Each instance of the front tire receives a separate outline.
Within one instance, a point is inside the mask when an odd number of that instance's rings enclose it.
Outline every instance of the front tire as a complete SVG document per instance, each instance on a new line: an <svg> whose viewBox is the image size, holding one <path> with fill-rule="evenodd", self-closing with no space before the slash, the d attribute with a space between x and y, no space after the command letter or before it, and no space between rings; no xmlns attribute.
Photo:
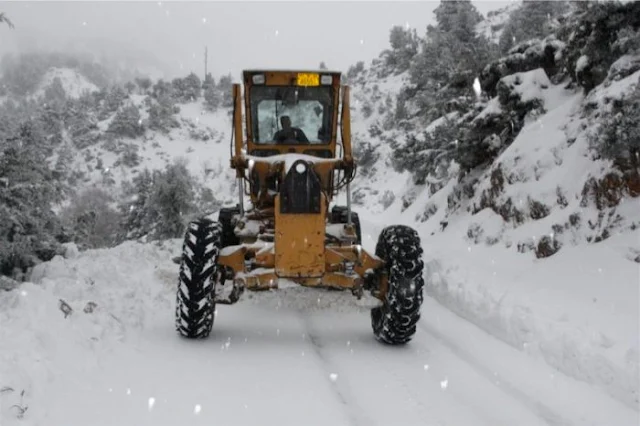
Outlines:
<svg viewBox="0 0 640 426"><path fill-rule="evenodd" d="M218 273L217 261L220 250L222 237L222 225L206 218L190 222L184 237L180 267L175 322L176 330L185 338L199 339L208 337L212 329L214 318L215 305L214 300L214 291Z"/></svg>
<svg viewBox="0 0 640 426"><path fill-rule="evenodd" d="M396 345L408 343L416 332L417 323L420 318L420 310L423 300L423 292L424 282L423 273L424 263L422 259L423 251L418 233L412 228L402 225L395 225L385 228L381 233L376 248L375 254L385 261L388 275L388 290L385 303L381 306L372 309L371 314L372 327L376 340L387 344Z"/></svg>

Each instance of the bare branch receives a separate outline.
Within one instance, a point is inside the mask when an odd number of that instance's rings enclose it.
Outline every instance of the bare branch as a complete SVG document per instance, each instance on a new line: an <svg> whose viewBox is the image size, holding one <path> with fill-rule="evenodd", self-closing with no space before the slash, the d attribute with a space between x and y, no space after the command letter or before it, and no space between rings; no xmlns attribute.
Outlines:
<svg viewBox="0 0 640 426"><path fill-rule="evenodd" d="M9 26L10 29L14 29L15 27L11 21L5 14L4 12L0 12L0 23L4 22L5 23Z"/></svg>

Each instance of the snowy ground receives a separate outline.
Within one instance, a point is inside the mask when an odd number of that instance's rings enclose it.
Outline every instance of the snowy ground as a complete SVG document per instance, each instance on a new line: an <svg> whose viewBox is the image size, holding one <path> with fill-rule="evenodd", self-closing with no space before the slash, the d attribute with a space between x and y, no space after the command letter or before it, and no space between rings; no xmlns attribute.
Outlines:
<svg viewBox="0 0 640 426"><path fill-rule="evenodd" d="M237 305L218 307L213 335L206 341L185 341L173 331L173 315L177 266L170 260L179 250L179 239L160 245L129 242L114 249L85 252L67 259L56 258L33 273L36 284L25 284L17 291L0 293L0 425L129 425L200 424L421 425L637 425L638 413L592 387L558 373L544 363L500 341L427 298L415 341L404 347L386 347L373 340L367 307L346 293L289 288L272 293L251 293ZM365 244L370 250L380 226L364 221ZM66 318L59 306L62 300L74 310ZM82 312L90 301L96 304L91 313ZM19 420L20 407L27 410Z"/></svg>
<svg viewBox="0 0 640 426"><path fill-rule="evenodd" d="M391 149L383 144L378 149L382 157L355 183L366 195L356 208L363 222L364 246L372 251L381 227L399 221L419 229L425 251L427 293L417 337L405 348L390 348L373 341L368 309L348 294L288 288L275 293L248 294L239 305L219 307L213 336L205 342L186 342L172 330L177 266L170 261L179 249L179 240L159 246L127 243L114 249L90 251L68 259L57 258L34 271L33 282L13 292L0 293L0 425L158 425L185 422L196 424L296 424L507 425L635 425L639 424L640 343L639 283L640 229L625 229L598 244L586 244L590 232L584 224L599 211L579 207L581 189L588 176L601 177L607 168L588 159L581 125L590 118L577 118L576 110L585 100L558 87L538 84L533 71L522 93L542 98L548 113L531 121L496 163L512 178L500 195L525 204L529 196L549 207L549 216L513 227L487 208L472 216L462 207L459 214L448 216L448 228L440 230L453 182L429 198L425 188L411 186L408 174L398 174L385 165ZM228 114L204 114L201 103L183 105L180 118L192 121L199 130L215 129L217 133L208 141L192 141L187 126L168 135L148 133L145 141L129 141L139 145L144 167L158 168L177 156L185 156L204 181L204 168L211 170L206 181L216 194L232 197L232 172L228 167ZM549 234L553 224L565 224L576 210L581 212L583 226L552 237L563 243L562 250L550 258L536 259L532 252L517 253L519 242ZM368 140L368 127L383 119L377 107L367 120L354 113L354 139ZM599 102L639 77L637 73L591 95ZM379 104L403 82L400 75L380 82ZM616 210L628 221L640 207L639 199L627 199ZM92 148L94 155L102 154L105 167L113 167L118 156L100 148ZM129 179L134 171L114 166L113 180ZM416 190L415 202L406 209L401 196ZM61 298L74 310L66 319L59 307ZM565 194L567 206L557 205L557 186ZM417 222L430 207L437 208L427 222ZM489 169L475 193L488 188ZM483 232L470 239L468 231L478 224ZM91 179L99 182L102 171L94 169ZM97 303L92 313L83 312L89 302ZM384 210L389 192L396 199ZM336 200L344 205L344 193Z"/></svg>

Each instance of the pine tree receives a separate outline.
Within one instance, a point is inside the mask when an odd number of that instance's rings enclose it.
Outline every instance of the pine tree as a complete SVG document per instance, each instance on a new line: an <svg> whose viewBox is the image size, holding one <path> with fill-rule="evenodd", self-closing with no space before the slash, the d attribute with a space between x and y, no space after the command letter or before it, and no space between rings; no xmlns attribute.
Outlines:
<svg viewBox="0 0 640 426"><path fill-rule="evenodd" d="M184 80L185 91L183 95L187 101L195 101L200 97L201 93L201 87L202 83L199 77L195 73L191 72Z"/></svg>
<svg viewBox="0 0 640 426"><path fill-rule="evenodd" d="M554 22L557 17L566 12L568 5L566 1L552 1L524 0L522 6L512 12L504 28L499 40L499 46L502 53L506 54L509 49L522 42L536 38L544 38L553 31L557 24Z"/></svg>
<svg viewBox="0 0 640 426"><path fill-rule="evenodd" d="M123 183L124 201L120 203L119 208L123 219L121 223L122 234L119 239L120 241L128 239L137 239L149 233L153 223L157 222L158 214L151 204L151 200L153 188L153 176L149 169L145 169L133 178L131 183L127 182Z"/></svg>
<svg viewBox="0 0 640 426"><path fill-rule="evenodd" d="M146 94L150 87L152 86L152 82L150 78L146 77L142 78L136 78L135 81L138 86L141 90L141 94Z"/></svg>
<svg viewBox="0 0 640 426"><path fill-rule="evenodd" d="M0 205L3 219L0 223L0 273L7 275L13 272L14 268L25 270L41 260L50 260L55 253L56 243L54 237L59 228L57 219L52 209L53 204L61 200L63 187L54 177L53 171L49 168L41 131L34 122L26 120L20 125L16 135L0 143Z"/></svg>
<svg viewBox="0 0 640 426"><path fill-rule="evenodd" d="M119 109L109 126L107 131L123 137L135 138L144 134L144 128L142 125L141 116L137 107L133 104L129 104Z"/></svg>
<svg viewBox="0 0 640 426"><path fill-rule="evenodd" d="M233 106L232 90L232 86L233 80L231 74L220 77L217 88L221 95L221 106L227 108Z"/></svg>

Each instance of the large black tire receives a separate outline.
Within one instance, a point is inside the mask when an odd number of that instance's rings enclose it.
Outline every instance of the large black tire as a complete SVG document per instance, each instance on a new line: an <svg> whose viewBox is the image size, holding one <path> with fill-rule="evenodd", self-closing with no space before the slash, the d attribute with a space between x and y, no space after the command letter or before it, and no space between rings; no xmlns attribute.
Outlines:
<svg viewBox="0 0 640 426"><path fill-rule="evenodd" d="M331 211L331 222L336 223L347 224L347 206L334 206ZM358 214L352 210L351 214L351 218L356 230L357 239L356 244L362 244L362 239L361 226Z"/></svg>
<svg viewBox="0 0 640 426"><path fill-rule="evenodd" d="M422 257L423 251L418 233L411 228L403 225L395 225L385 228L381 233L376 248L375 254L385 261L388 275L388 292L386 296L386 301L382 306L372 309L371 314L372 327L376 339L381 342L393 345L405 344L411 340L416 331L416 327L420 317L420 310L423 300L423 292L424 282L423 273L424 263Z"/></svg>
<svg viewBox="0 0 640 426"><path fill-rule="evenodd" d="M214 292L218 273L217 260L221 246L222 232L222 226L217 222L206 219L201 219L190 222L184 237L181 259L177 295L175 326L180 335L188 338L197 339L208 337L212 329L215 309Z"/></svg>

